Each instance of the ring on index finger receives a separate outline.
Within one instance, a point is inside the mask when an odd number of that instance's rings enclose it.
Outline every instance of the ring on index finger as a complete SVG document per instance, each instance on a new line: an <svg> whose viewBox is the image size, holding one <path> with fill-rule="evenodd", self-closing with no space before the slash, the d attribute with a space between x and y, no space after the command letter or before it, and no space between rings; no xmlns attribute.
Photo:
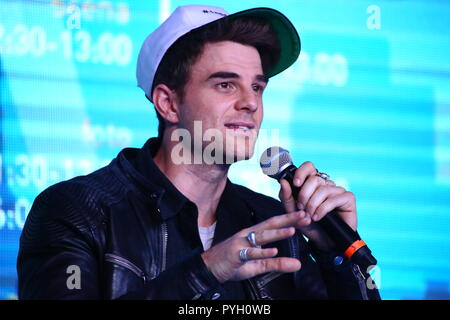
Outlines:
<svg viewBox="0 0 450 320"><path fill-rule="evenodd" d="M261 248L261 246L256 243L256 236L254 231L253 231L249 233L248 232L247 239L252 246L256 248Z"/></svg>

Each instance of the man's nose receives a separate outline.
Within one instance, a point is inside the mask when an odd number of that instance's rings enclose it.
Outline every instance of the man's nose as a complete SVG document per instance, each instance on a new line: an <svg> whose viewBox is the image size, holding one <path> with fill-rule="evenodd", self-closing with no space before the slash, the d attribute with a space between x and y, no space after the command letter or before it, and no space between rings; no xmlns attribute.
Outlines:
<svg viewBox="0 0 450 320"><path fill-rule="evenodd" d="M236 109L241 110L245 110L249 112L254 112L258 109L260 98L256 92L252 89L248 90L243 91L242 89L240 98L237 102L236 105Z"/></svg>

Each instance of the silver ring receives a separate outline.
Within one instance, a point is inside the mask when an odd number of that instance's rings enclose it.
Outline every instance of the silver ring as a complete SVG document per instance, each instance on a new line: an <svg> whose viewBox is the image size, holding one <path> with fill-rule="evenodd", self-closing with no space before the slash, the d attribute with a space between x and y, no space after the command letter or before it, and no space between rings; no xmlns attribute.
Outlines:
<svg viewBox="0 0 450 320"><path fill-rule="evenodd" d="M326 181L330 179L330 176L326 173L321 172L317 172L316 175L317 176L321 177L322 178Z"/></svg>
<svg viewBox="0 0 450 320"><path fill-rule="evenodd" d="M242 249L239 252L239 257L242 262L246 262L250 260L247 256L247 251L251 248L247 247Z"/></svg>
<svg viewBox="0 0 450 320"><path fill-rule="evenodd" d="M256 243L256 239L255 232L253 231L249 233L248 232L247 239L252 246L256 248L261 248L261 246Z"/></svg>

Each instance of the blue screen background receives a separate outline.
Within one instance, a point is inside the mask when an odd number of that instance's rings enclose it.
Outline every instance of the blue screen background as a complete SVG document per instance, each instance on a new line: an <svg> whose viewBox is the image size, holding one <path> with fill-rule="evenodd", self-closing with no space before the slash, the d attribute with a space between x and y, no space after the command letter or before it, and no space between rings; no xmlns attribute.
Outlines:
<svg viewBox="0 0 450 320"><path fill-rule="evenodd" d="M204 0L204 4L223 6L230 13L252 7L267 6L284 12L298 29L302 43L302 52L299 59L290 69L271 79L264 98L264 122L254 158L233 166L230 173L231 180L277 198L278 183L263 175L258 165L259 154L268 146L280 145L289 150L297 166L308 160L356 195L359 220L359 232L380 262L373 274L383 299L450 299L450 65L450 1L365 1L347 0L337 1L251 0L218 2ZM0 299L17 299L16 260L20 233L34 198L47 187L59 181L90 172L108 163L124 147L140 147L148 138L157 134L157 121L153 108L136 85L135 64L141 43L176 7L190 2L173 0L145 1L72 1L52 0L30 1L0 0Z"/></svg>

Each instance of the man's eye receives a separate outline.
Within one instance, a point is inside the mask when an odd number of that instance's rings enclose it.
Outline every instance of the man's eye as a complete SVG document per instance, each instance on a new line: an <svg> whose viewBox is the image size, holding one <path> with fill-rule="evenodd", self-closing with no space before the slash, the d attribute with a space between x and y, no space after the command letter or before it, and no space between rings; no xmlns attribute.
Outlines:
<svg viewBox="0 0 450 320"><path fill-rule="evenodd" d="M222 89L226 89L230 88L230 83L228 82L224 82L217 84L218 87Z"/></svg>
<svg viewBox="0 0 450 320"><path fill-rule="evenodd" d="M260 85L255 84L254 86L253 84L253 89L255 92L259 92L264 90L264 87Z"/></svg>

